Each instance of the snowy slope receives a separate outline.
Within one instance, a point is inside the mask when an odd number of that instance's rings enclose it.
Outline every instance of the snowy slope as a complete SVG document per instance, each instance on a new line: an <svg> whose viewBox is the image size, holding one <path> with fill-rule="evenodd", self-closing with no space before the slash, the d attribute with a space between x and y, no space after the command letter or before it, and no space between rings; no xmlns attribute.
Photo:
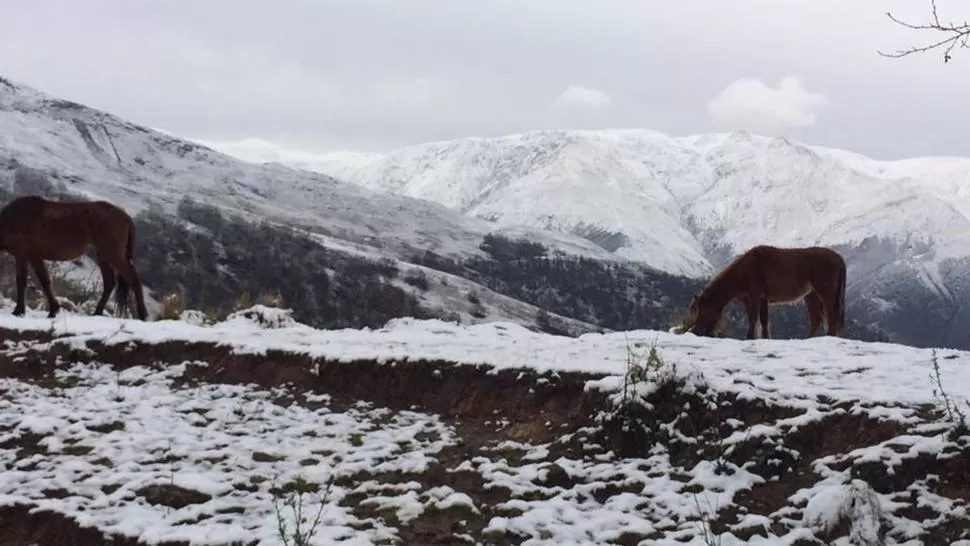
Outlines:
<svg viewBox="0 0 970 546"><path fill-rule="evenodd" d="M147 207L149 199L169 207L186 195L210 204L304 225L320 232L351 241L373 244L377 236L388 250L431 249L444 254L476 254L482 235L495 228L487 222L463 216L431 202L378 193L325 176L276 164L255 165L193 143L128 122L107 113L45 95L26 86L0 79L0 164L12 169L17 163L56 174L84 194L109 198L134 213ZM607 253L578 238L572 238L572 249L603 256ZM534 234L535 239L544 240L543 234ZM562 240L556 234L550 240Z"/></svg>
<svg viewBox="0 0 970 546"><path fill-rule="evenodd" d="M642 260L661 270L700 276L711 269L700 245L680 221L680 202L704 189L709 182L703 173L697 175L683 168L693 151L685 147L670 152L681 157L671 157L666 151L666 138L660 134L637 132L638 138L632 140L621 133L583 133L559 131L530 133L495 139L474 138L417 146L395 151L387 156L335 154L323 156L313 163L305 153L295 162L290 154L262 146L254 156L249 147L210 145L254 160L273 155L298 166L332 174L375 190L435 201L466 214L491 220L501 225L524 225L582 235L602 242L604 247L620 256ZM677 184L654 184L654 180L677 180Z"/></svg>
<svg viewBox="0 0 970 546"><path fill-rule="evenodd" d="M506 224L530 225L584 236L616 255L640 261L670 272L703 277L742 250L761 243L792 246L823 244L834 247L847 256L849 313L865 322L880 325L912 343L970 347L970 336L958 327L970 317L970 158L917 158L890 162L873 160L851 152L801 144L787 139L759 136L743 131L674 137L645 129L588 131L538 131L495 138L471 138L423 144L376 154L290 152L266 143L209 143L215 147L254 161L266 156L324 172L375 190L434 201L471 216Z"/></svg>
<svg viewBox="0 0 970 546"><path fill-rule="evenodd" d="M171 211L184 196L252 218L295 224L315 233L330 246L354 248L373 257L405 258L424 249L458 257L478 254L483 235L490 232L515 233L567 252L610 260L611 254L583 238L552 232L543 233L525 226L498 226L481 219L466 216L433 202L374 191L321 174L277 164L256 165L173 136L122 120L108 113L46 95L40 91L0 78L0 184L10 186L17 166L34 167L78 193L115 202L134 214L155 203ZM521 320L528 324L538 308L481 289L480 295L489 319ZM452 278L452 287L446 290L435 283L433 292L420 297L433 299L434 307L452 309L473 322L479 320L468 316L466 294L471 289L467 281ZM454 293L456 285L465 287L464 293ZM92 281L100 288L100 277Z"/></svg>
<svg viewBox="0 0 970 546"><path fill-rule="evenodd" d="M970 173L970 158L941 156L935 157L921 157L890 161L880 161L847 151L816 146L814 148L818 153L836 158L856 170L876 178L898 180L918 191L928 192L949 203L965 216L970 216L970 185L967 180Z"/></svg>
<svg viewBox="0 0 970 546"><path fill-rule="evenodd" d="M473 138L423 144L380 154L312 154L300 153L299 166L334 175L372 189L435 201L465 213L503 223L528 224L567 232L600 235L610 251L673 272L697 276L723 260L717 249L731 254L756 244L857 246L871 236L904 246L926 244L933 250L914 261L936 264L945 259L970 256L970 185L964 183L970 173L970 158L930 158L881 163L852 153L803 145L783 138L762 137L743 131L675 138L654 131L632 130L540 131L489 139ZM259 155L231 143L211 143L227 152L257 160ZM260 153L290 162L288 154L262 142Z"/></svg>
<svg viewBox="0 0 970 546"><path fill-rule="evenodd" d="M970 318L970 192L962 182L961 171L968 161L956 158L880 163L854 154L738 132L676 138L646 130L540 131L491 139L473 138L419 145L381 154L346 152L323 155L283 150L261 141L207 144L242 158L272 163L256 164L0 79L0 183L9 183L18 164L38 168L80 192L110 199L136 213L152 202L171 208L185 195L237 212L302 226L333 244L399 259L427 249L456 257L477 253L483 234L493 232L527 236L552 248L602 259L636 259L663 270L702 278L736 252L757 243L833 245L849 259L849 312L860 321L900 333L900 341L970 347L970 335L957 327ZM495 303L486 320L533 316L536 308L490 295L482 301ZM467 305L441 293L431 294L440 308L457 307L460 315L471 311Z"/></svg>

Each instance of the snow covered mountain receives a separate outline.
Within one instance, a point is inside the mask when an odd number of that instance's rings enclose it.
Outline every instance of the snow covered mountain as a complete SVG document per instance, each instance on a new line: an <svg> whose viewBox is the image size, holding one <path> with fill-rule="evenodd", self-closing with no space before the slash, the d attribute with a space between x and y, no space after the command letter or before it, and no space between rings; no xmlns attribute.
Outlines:
<svg viewBox="0 0 970 546"><path fill-rule="evenodd" d="M434 202L374 191L324 175L277 164L257 165L179 138L129 122L108 113L54 97L0 77L0 183L9 188L19 167L36 169L78 194L115 201L133 215L154 204L171 213L184 196L237 214L304 227L330 247L371 257L399 259L426 250L457 258L482 254L478 247L486 233L502 231L486 220L466 216ZM610 260L610 253L580 237L516 227L510 230L560 250ZM514 320L525 324L536 314L538 308L481 289L480 299L490 313L486 319ZM463 309L469 306L465 292L455 290L463 281L452 277L451 289L425 295L441 308L460 311L466 320L478 322Z"/></svg>
<svg viewBox="0 0 970 546"><path fill-rule="evenodd" d="M591 131L538 131L495 138L470 138L412 146L381 154L296 154L260 141L209 144L250 160L274 160L324 173L382 192L435 201L468 216L487 219L501 226L524 225L582 236L618 256L641 261L668 272L705 277L733 255L755 244L830 245L844 252L849 262L850 311L878 322L895 321L898 327L940 329L939 343L970 339L959 327L970 297L970 158L928 158L883 162L845 151L808 145L744 132L674 137L653 131L632 129Z"/></svg>
<svg viewBox="0 0 970 546"><path fill-rule="evenodd" d="M255 140L240 146L214 142L205 147L0 78L0 183L9 185L19 167L37 168L73 191L115 201L134 213L156 204L171 212L185 195L232 212L303 227L328 246L363 255L404 260L426 250L459 260L482 254L478 247L487 233L523 236L553 249L603 260L637 260L662 270L702 279L736 252L756 243L833 245L849 259L849 313L853 319L891 331L901 342L970 347L970 304L970 193L960 179L970 161L957 158L881 163L848 152L818 148L743 132L675 138L645 130L583 131L544 131L489 139L473 138L415 146L387 153L295 154ZM471 322L499 319L533 325L538 308L441 271L426 270L440 281L422 298ZM681 295L658 305L680 305ZM573 320L571 331L585 327Z"/></svg>
<svg viewBox="0 0 970 546"><path fill-rule="evenodd" d="M283 162L335 176L376 190L434 201L472 216L486 218L501 225L524 224L587 236L612 252L677 274L705 274L725 260L711 255L720 249L732 253L761 242L785 245L820 244L854 246L871 237L894 241L902 246L926 244L935 250L931 262L970 255L970 239L961 237L970 227L970 185L960 183L970 172L970 159L956 158L878 162L847 152L798 144L783 138L762 137L744 131L677 138L647 130L607 130L599 131L540 131L489 139L471 138L406 147L386 154L322 154L296 159L279 153ZM247 149L211 144L243 158L268 151L250 142Z"/></svg>
<svg viewBox="0 0 970 546"><path fill-rule="evenodd" d="M482 220L459 215L444 207L424 200L378 193L326 176L281 165L253 165L208 148L130 123L110 114L46 95L30 88L0 79L0 152L8 170L18 164L41 169L75 186L76 190L89 195L109 197L134 213L147 207L149 200L170 208L185 195L232 210L311 227L314 231L365 244L380 236L382 245L394 250L432 249L443 254L474 255L483 234L494 230L494 226ZM569 247L570 251L603 257L607 253L580 238L563 237L555 233L530 233L533 237L552 246Z"/></svg>

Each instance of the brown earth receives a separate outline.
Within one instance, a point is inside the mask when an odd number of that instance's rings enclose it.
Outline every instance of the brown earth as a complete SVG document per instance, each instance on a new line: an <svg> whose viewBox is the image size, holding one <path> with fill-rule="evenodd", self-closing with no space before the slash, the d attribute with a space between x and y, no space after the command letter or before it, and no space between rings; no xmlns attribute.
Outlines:
<svg viewBox="0 0 970 546"><path fill-rule="evenodd" d="M403 544L468 544L454 535L465 533L491 545L521 544L523 537L480 535L494 513L490 507L509 498L501 488L485 489L478 473L445 471L505 439L533 444L551 442L549 461L561 456L580 458L612 449L619 454L636 455L658 442L665 443L678 467L689 468L702 459L723 461L724 470L754 462L749 470L771 479L736 498L738 509L725 512L710 526L720 533L747 513L767 515L789 504L788 496L820 479L810 467L814 459L876 444L909 432L899 423L854 414L850 403L835 407L828 417L770 439L756 436L727 451L718 441L738 429L726 424L731 417L742 422L737 427L774 423L801 413L791 408L735 398L703 390L686 396L673 383L662 386L649 400L655 409L634 408L600 425L593 418L608 406L604 393L584 390L585 382L603 375L571 373L540 373L529 370L492 370L486 367L430 361L384 364L373 361L338 362L272 350L263 355L234 355L230 348L210 343L169 342L155 345L141 344L109 345L91 340L83 351L57 342L44 351L16 342L51 342L47 332L23 332L0 329L0 336L8 345L0 354L0 375L40 384L56 382L52 371L66 363L99 361L121 369L133 366L205 361L208 365L191 366L182 381L288 386L288 399L278 402L307 404L302 392L320 392L332 396L331 407L347 407L361 400L396 410L418 410L436 413L456 428L463 442L438 453L439 464L421 475L380 476L383 483L418 480L426 487L449 485L470 495L483 512L479 516L462 509L429 510L398 530ZM893 475L880 463L860 464L851 471L880 490L893 486L897 492L930 475L940 476L929 490L963 502L970 501L970 485L966 480L970 466L970 448L954 448L945 460L923 457L910 460ZM30 513L27 506L0 508L0 545L67 544L82 546L101 544L133 545L139 542L120 537L104 538L99 531L81 528L73 520L51 512ZM967 521L941 523L923 543L943 544L967 534ZM570 488L577 479L552 465L546 482ZM704 441L685 444L660 424L671 424L684 435ZM617 544L636 544L655 537L626 533ZM937 514L918 507L914 498L911 506L901 512L931 518ZM594 496L601 501L633 484L601 489ZM39 447L28 438L20 438L17 446L26 453ZM734 530L737 536L767 535L765 529ZM373 507L356 506L357 513L373 515ZM504 452L502 456L515 463L518 452ZM563 434L579 432L568 441L558 441ZM352 505L364 498L346 498L343 504ZM393 514L380 514L386 521L394 521ZM342 476L341 480L356 481L356 476Z"/></svg>

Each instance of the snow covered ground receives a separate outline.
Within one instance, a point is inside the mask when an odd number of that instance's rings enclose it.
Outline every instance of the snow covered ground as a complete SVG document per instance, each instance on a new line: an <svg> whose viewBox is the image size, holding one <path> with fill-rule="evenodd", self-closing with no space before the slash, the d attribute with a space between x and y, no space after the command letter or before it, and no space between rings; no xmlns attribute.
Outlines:
<svg viewBox="0 0 970 546"><path fill-rule="evenodd" d="M657 445L636 457L622 457L596 442L588 427L543 444L497 438L477 452L455 459L463 425L423 411L396 412L362 402L350 408L334 406L327 395L306 393L302 404L281 404L287 389L183 381L186 368L201 361L119 370L103 363L62 363L45 383L10 377L0 380L0 505L27 503L66 514L106 532L136 536L145 541L188 540L193 544L222 544L235 539L280 544L272 489L300 478L319 487L335 476L313 544L385 544L428 511L457 511L468 527L451 530L458 543L492 543L498 537L518 537L522 544L788 544L835 527L840 517L850 517L849 534L832 544L866 544L882 525L888 544L925 544L922 533L944 521L967 519L966 501L935 488L941 477L914 480L901 491L875 492L886 484L864 479L866 463L892 474L920 458L965 458L965 445L946 434L946 424L930 419L918 406L935 403L931 350L830 338L789 341L710 339L652 331L617 332L569 338L534 333L512 323L469 325L402 319L377 330L319 331L293 322L285 313L259 306L211 326L175 321L142 322L66 314L51 321L38 312L21 319L0 308L0 328L54 334L57 342L83 347L89 339L112 345L205 341L231 346L236 353L259 354L271 349L345 362L376 360L381 363L440 360L498 370L531 369L554 375L575 372L602 374L586 386L615 399L622 390L631 355L656 348L661 361L635 389L644 400L659 389L662 378L676 378L685 392L727 395L739 406L750 401L789 412L750 423L728 419L734 431L719 440L729 453L757 436L774 443L827 419L859 416L900 427L889 435L858 440L851 451L824 453L805 463L815 477L795 484L782 507L761 513L738 500L753 488L773 486L749 461L701 459L686 467L674 448ZM970 353L940 349L935 357L948 396L965 408L970 395ZM447 466L447 474L472 474L483 483L480 489L419 479L436 461ZM7 342L3 353L14 361L28 349L45 350L43 342ZM904 508L913 494L932 515L915 516ZM715 543L709 523L720 518L730 523ZM156 497L167 494L184 501L168 507ZM312 520L317 504L306 506Z"/></svg>
<svg viewBox="0 0 970 546"><path fill-rule="evenodd" d="M928 403L934 400L928 380L932 350L887 343L869 343L827 336L801 340L757 340L713 339L648 330L583 335L576 338L535 333L517 324L505 322L463 325L438 320L394 319L381 329L318 330L298 323L282 314L271 314L286 327L266 328L240 315L209 327L172 320L149 322L64 314L51 321L40 311L27 318L17 318L0 309L0 328L23 329L48 332L82 346L87 340L105 340L105 344L160 343L168 341L209 341L231 345L236 353L264 353L268 348L348 362L357 360L400 361L442 360L462 364L485 364L494 368L522 368L553 372L585 372L609 374L618 379L625 371L630 345L656 344L665 360L685 363L704 374L715 389L768 397L789 404L804 398L809 405L816 396L877 402ZM956 396L970 399L970 352L940 348L938 353L941 372ZM851 383L844 380L848 373L855 379ZM737 382L741 375L752 384Z"/></svg>
<svg viewBox="0 0 970 546"><path fill-rule="evenodd" d="M0 476L0 503L33 502L39 508L65 512L107 533L135 536L144 541L183 540L221 544L255 539L272 543L278 533L271 486L281 487L299 477L311 483L326 483L330 476L361 471L421 470L435 452L455 436L431 414L401 413L387 417L380 410L329 411L326 406L313 410L294 405L285 408L273 403L272 392L242 386L202 385L180 390L170 384L183 370L183 365L157 370L137 366L119 373L105 365L78 365L57 371L57 379L64 384L53 397L49 389L8 379L0 383L4 393L0 423L4 440L24 434L42 435L44 452L16 459L15 450L4 450L4 471ZM318 537L319 544L354 536L347 544L370 544L393 533L378 524L361 531L353 529L361 521L336 504L326 504ZM165 495L167 485L174 504L179 502L177 486L200 496L180 507L154 505L144 499ZM64 491L56 498L48 498L50 489ZM441 501L461 501L445 492ZM432 439L421 442L419 432L426 432Z"/></svg>

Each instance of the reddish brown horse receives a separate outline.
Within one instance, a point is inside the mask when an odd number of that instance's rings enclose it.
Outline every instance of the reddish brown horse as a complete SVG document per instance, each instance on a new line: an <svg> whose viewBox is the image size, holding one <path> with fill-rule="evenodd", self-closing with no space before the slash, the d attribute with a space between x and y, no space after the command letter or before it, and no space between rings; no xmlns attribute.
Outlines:
<svg viewBox="0 0 970 546"><path fill-rule="evenodd" d="M123 315L128 309L128 289L134 290L138 316L142 321L147 318L141 282L132 262L134 229L132 219L125 211L106 201L82 202L55 202L38 196L26 196L14 199L0 211L0 250L10 253L16 259L16 282L17 294L14 315L23 316L25 312L25 291L29 264L34 271L48 302L49 317L54 318L60 308L51 288L50 280L44 260L65 261L79 258L90 245L96 249L96 260L103 276L103 292L95 310L94 315L102 315L109 296L117 283L116 302L116 314Z"/></svg>
<svg viewBox="0 0 970 546"><path fill-rule="evenodd" d="M822 247L783 248L761 245L752 248L734 259L703 288L699 295L694 296L689 309L688 321L692 326L691 331L698 335L711 336L727 304L734 300L742 301L747 312L748 320L747 339L755 339L756 323L760 322L762 338L768 338L768 305L791 303L803 298L808 308L810 324L808 337L815 336L824 315L828 335L839 335L844 327L846 264L841 255L830 249Z"/></svg>

